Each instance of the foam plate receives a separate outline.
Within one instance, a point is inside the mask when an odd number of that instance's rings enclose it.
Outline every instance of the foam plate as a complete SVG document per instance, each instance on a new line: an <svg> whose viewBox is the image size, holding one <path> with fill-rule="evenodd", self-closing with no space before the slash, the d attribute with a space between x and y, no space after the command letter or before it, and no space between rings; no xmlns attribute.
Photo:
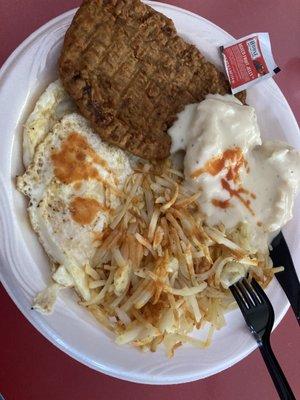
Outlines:
<svg viewBox="0 0 300 400"><path fill-rule="evenodd" d="M77 302L76 296L69 290L62 291L53 314L45 317L30 308L33 296L40 290L44 288L49 280L49 262L30 226L26 211L26 200L15 190L15 176L23 171L21 152L22 126L38 97L50 82L57 78L57 62L65 32L71 21L75 10L71 10L47 23L25 40L6 61L0 72L0 136L1 140L0 153L1 164L0 171L0 245L1 277L6 290L27 319L46 337L54 344L72 357L94 369L115 377L135 382L157 384L171 384L197 380L217 373L229 367L245 357L256 348L256 344L247 330L239 310L227 314L227 326L215 334L212 346L206 350L197 350L187 345L178 349L173 360L166 359L163 349L153 353L142 353L130 347L118 347L111 338ZM300 149L300 137L296 121L284 97L274 81L270 79L248 91L248 103L256 108L260 127L264 138L280 138ZM217 47L232 39L230 35L212 23L196 15L181 9L161 3L151 2L152 7L172 18L179 32L183 37L197 45L209 59L219 63ZM284 232L296 266L300 267L300 247L296 245L300 234L300 197L295 206L295 217L287 226ZM275 308L276 325L280 322L288 308L288 302L275 279L266 291Z"/></svg>

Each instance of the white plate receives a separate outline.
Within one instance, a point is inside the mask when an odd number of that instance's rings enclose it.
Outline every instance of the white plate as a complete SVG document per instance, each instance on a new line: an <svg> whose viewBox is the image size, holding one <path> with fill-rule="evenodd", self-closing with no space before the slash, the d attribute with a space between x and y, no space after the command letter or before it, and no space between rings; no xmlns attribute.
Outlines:
<svg viewBox="0 0 300 400"><path fill-rule="evenodd" d="M25 198L15 190L15 175L22 173L21 150L22 126L38 97L48 84L57 77L56 64L65 32L74 14L74 9L58 17L46 24L24 41L5 63L0 73L0 135L1 139L0 156L0 241L1 279L8 293L29 321L55 345L74 358L90 367L109 375L134 382L157 384L171 384L191 381L212 375L229 367L245 357L257 346L248 332L238 309L227 316L227 326L214 336L213 346L206 350L199 350L186 346L179 349L172 360L167 360L163 350L153 353L142 353L129 347L118 347L113 341L84 309L76 304L76 297L68 289L62 292L52 316L44 316L30 309L33 296L46 285L49 279L49 263L30 226L27 216ZM248 91L248 102L256 107L261 130L264 137L282 138L300 149L300 138L296 121L285 99L273 80L269 80ZM180 34L194 43L211 59L217 57L216 46L222 45L232 38L229 34L210 22L196 15L178 8L160 3L150 2L154 8L172 18ZM300 248L296 246L300 233L300 199L298 199L295 209L295 216L284 231L296 266L300 266ZM278 284L274 281L267 290L275 309L277 326L288 309L288 303Z"/></svg>

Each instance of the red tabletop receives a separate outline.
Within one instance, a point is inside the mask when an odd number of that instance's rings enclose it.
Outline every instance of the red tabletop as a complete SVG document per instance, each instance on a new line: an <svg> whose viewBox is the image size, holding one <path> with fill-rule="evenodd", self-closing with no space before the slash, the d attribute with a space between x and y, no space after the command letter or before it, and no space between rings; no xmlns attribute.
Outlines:
<svg viewBox="0 0 300 400"><path fill-rule="evenodd" d="M141 400L185 400L189 399L214 400L239 400L268 400L277 399L277 395L258 350L228 370L206 379L192 383L170 386L161 386L139 385L111 378L83 366L56 348L31 326L10 299L4 289L0 286L1 316L0 343L0 393L8 400L100 400L104 399ZM282 70L276 80L287 99L298 121L300 120L300 0L168 0L168 2L199 14L215 23L236 37L241 37L253 32L265 31L270 33L275 59ZM31 33L50 19L80 4L79 0L0 0L0 66L10 53ZM297 398L300 398L300 382L299 378L300 364L300 340L299 329L293 315L290 310L272 336L273 348Z"/></svg>

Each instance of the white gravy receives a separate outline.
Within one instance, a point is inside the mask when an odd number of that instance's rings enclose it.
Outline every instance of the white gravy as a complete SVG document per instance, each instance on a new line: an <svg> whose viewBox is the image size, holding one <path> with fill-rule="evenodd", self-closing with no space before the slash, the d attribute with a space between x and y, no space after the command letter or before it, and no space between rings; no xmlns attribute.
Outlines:
<svg viewBox="0 0 300 400"><path fill-rule="evenodd" d="M287 144L279 141L269 141L262 143L254 107L244 105L232 95L208 95L205 100L198 104L190 104L178 115L178 119L168 132L172 139L172 153L182 150L186 151L184 162L184 172L187 184L191 184L203 192L198 201L209 225L223 224L227 230L233 229L239 222L248 223L253 233L253 243L257 248L266 246L268 238L285 224L292 216L292 210L296 193L299 188L300 176L300 154Z"/></svg>

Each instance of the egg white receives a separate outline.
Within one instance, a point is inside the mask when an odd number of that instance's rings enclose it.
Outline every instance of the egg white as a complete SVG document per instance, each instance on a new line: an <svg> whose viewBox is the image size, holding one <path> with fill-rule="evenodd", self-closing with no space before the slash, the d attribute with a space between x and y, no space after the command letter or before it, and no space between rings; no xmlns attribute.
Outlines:
<svg viewBox="0 0 300 400"><path fill-rule="evenodd" d="M60 269L52 276L60 285L69 286L73 280L81 294L87 301L90 297L83 268L88 263L95 253L95 232L101 232L109 224L111 214L107 211L101 210L90 224L81 225L73 219L70 210L70 202L76 197L82 197L96 200L101 204L105 203L106 196L108 196L107 189L100 180L88 179L81 181L80 187L74 182L67 184L63 183L55 176L53 163L51 155L60 150L62 144L70 134L75 132L84 138L91 149L107 162L108 168L104 168L94 161L93 167L97 169L99 176L110 182L114 182L113 175L118 178L115 185L118 189L122 189L128 176L132 173L129 157L124 151L102 141L99 136L92 131L86 119L78 114L74 113L64 116L35 148L33 159L23 176L19 177L17 183L18 189L30 199L28 210L32 226L38 235L40 242L51 259ZM114 209L120 204L119 199L111 190L109 196L110 207Z"/></svg>
<svg viewBox="0 0 300 400"><path fill-rule="evenodd" d="M36 102L34 109L28 118L24 126L23 135L23 163L26 168L32 160L37 146L45 137L59 120L65 115L74 112L76 108L75 104L64 89L59 79L49 85Z"/></svg>

